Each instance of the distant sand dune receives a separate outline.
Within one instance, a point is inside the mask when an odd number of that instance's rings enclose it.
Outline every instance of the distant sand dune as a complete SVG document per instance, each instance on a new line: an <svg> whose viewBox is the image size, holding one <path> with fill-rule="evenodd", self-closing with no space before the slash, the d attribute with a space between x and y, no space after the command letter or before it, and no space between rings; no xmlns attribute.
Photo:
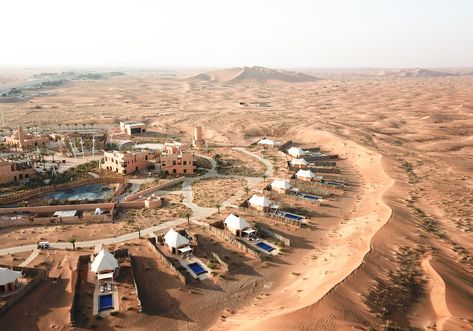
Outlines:
<svg viewBox="0 0 473 331"><path fill-rule="evenodd" d="M234 68L218 70L205 73L201 73L191 77L187 78L187 80L192 80L209 81L225 83L252 82L279 81L298 83L299 82L309 82L318 80L318 78L303 73L284 70L273 69L257 66L252 67Z"/></svg>

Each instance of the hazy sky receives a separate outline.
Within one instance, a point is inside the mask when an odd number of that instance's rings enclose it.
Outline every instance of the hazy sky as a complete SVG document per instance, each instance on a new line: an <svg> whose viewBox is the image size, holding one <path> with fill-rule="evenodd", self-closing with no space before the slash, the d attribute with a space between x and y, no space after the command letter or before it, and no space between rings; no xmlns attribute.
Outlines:
<svg viewBox="0 0 473 331"><path fill-rule="evenodd" d="M191 66L221 67L247 65L259 65L277 67L428 67L473 66L473 0L293 0L289 1L269 0L187 0L11 0L0 3L0 66L68 65L186 67Z"/></svg>

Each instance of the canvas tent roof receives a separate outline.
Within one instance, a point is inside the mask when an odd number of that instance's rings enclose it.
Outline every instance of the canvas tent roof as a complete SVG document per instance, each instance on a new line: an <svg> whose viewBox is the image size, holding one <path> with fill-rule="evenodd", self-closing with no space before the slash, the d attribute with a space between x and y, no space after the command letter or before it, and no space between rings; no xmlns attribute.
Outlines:
<svg viewBox="0 0 473 331"><path fill-rule="evenodd" d="M307 165L308 163L305 159L301 158L303 159L294 159L291 161L291 165Z"/></svg>
<svg viewBox="0 0 473 331"><path fill-rule="evenodd" d="M291 186L289 182L285 180L275 180L271 183L271 187L274 188L278 188L288 190L292 187Z"/></svg>
<svg viewBox="0 0 473 331"><path fill-rule="evenodd" d="M249 228L251 228L250 224L243 218L232 213L225 219L224 223L228 228L238 230L243 230Z"/></svg>
<svg viewBox="0 0 473 331"><path fill-rule="evenodd" d="M102 248L102 249L97 255L91 265L91 270L96 273L98 273L102 271L110 270L114 270L119 267L118 262L113 255L109 252Z"/></svg>
<svg viewBox="0 0 473 331"><path fill-rule="evenodd" d="M278 142L270 139L264 138L260 140L259 139L258 144L263 145L277 145L281 143Z"/></svg>
<svg viewBox="0 0 473 331"><path fill-rule="evenodd" d="M316 177L314 173L310 170L306 170L300 169L296 174L297 178L298 177L315 178Z"/></svg>
<svg viewBox="0 0 473 331"><path fill-rule="evenodd" d="M299 157L305 155L306 153L305 151L299 148L295 147L292 147L288 149L288 154L295 157Z"/></svg>
<svg viewBox="0 0 473 331"><path fill-rule="evenodd" d="M164 237L164 240L167 245L173 248L181 247L182 246L187 245L189 244L189 240L183 236L173 229L171 228L166 234Z"/></svg>
<svg viewBox="0 0 473 331"><path fill-rule="evenodd" d="M263 196L259 196L255 194L249 199L249 203L252 204L264 207L269 207L272 203L269 199Z"/></svg>
<svg viewBox="0 0 473 331"><path fill-rule="evenodd" d="M22 272L13 270L8 268L0 267L0 286L15 282L18 278L22 277Z"/></svg>

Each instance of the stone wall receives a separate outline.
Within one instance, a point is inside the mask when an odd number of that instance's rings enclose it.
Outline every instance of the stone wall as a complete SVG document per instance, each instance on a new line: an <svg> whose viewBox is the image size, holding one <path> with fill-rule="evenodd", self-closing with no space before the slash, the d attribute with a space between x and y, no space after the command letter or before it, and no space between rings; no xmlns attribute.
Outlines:
<svg viewBox="0 0 473 331"><path fill-rule="evenodd" d="M88 265L88 264L90 260L90 255L80 255L77 262L76 268L72 273L71 277L72 301L72 303L70 309L70 321L73 326L75 323L75 311L77 303L78 297L78 293L81 280L80 275L78 272L79 268L80 270L80 265L84 264Z"/></svg>
<svg viewBox="0 0 473 331"><path fill-rule="evenodd" d="M259 260L261 260L261 256L260 252L253 248L246 245L242 242L240 241L231 234L224 231L214 226L209 224L203 223L204 226L210 233L215 235L223 239L236 247L242 251L246 253Z"/></svg>
<svg viewBox="0 0 473 331"><path fill-rule="evenodd" d="M76 216L72 217L64 217L60 218L52 217L24 217L20 219L16 220L11 220L11 219L0 222L0 228L29 226L48 225L74 224L91 223L100 223L111 222L112 220L111 216L107 215L85 215L87 216L79 217Z"/></svg>
<svg viewBox="0 0 473 331"><path fill-rule="evenodd" d="M268 237L272 238L281 243L283 246L290 247L291 245L290 239L283 236L272 231L268 228L265 226L260 224L256 224L256 227L259 232L262 233Z"/></svg>
<svg viewBox="0 0 473 331"><path fill-rule="evenodd" d="M185 275L178 270L168 259L160 250L158 247L158 244L157 237L153 238L149 238L147 242L149 247L151 248L151 249L156 255L177 277L183 284L187 283Z"/></svg>

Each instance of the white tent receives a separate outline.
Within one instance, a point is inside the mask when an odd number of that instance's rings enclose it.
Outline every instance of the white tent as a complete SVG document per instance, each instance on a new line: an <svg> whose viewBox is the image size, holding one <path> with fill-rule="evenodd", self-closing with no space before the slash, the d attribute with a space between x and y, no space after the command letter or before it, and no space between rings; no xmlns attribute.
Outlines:
<svg viewBox="0 0 473 331"><path fill-rule="evenodd" d="M264 207L269 207L272 203L272 201L263 196L259 196L255 194L255 195L252 196L249 201L250 204L259 206Z"/></svg>
<svg viewBox="0 0 473 331"><path fill-rule="evenodd" d="M265 138L258 141L259 146L260 145L267 145L272 146L280 144L279 142L269 139Z"/></svg>
<svg viewBox="0 0 473 331"><path fill-rule="evenodd" d="M171 228L166 234L164 237L164 240L167 245L172 248L177 248L185 245L189 245L189 240L183 236L173 229Z"/></svg>
<svg viewBox="0 0 473 331"><path fill-rule="evenodd" d="M274 180L271 184L271 188L277 188L287 190L291 189L291 186L289 182L285 180Z"/></svg>
<svg viewBox="0 0 473 331"><path fill-rule="evenodd" d="M114 270L119 267L118 262L113 255L102 248L102 249L97 255L91 265L91 270L96 273L101 273L99 272L105 271Z"/></svg>
<svg viewBox="0 0 473 331"><path fill-rule="evenodd" d="M296 177L313 178L317 177L316 176L311 170L305 170L301 169L296 173Z"/></svg>
<svg viewBox="0 0 473 331"><path fill-rule="evenodd" d="M290 149L289 147L288 154L296 158L304 156L306 153L305 151L299 148L295 147L291 147Z"/></svg>
<svg viewBox="0 0 473 331"><path fill-rule="evenodd" d="M302 159L294 159L291 161L291 165L295 166L296 165L308 165L308 163L305 159L301 158Z"/></svg>
<svg viewBox="0 0 473 331"><path fill-rule="evenodd" d="M22 272L18 271L14 271L14 270L2 267L0 267L0 286L2 286L10 283L14 283L18 278L22 277Z"/></svg>
<svg viewBox="0 0 473 331"><path fill-rule="evenodd" d="M224 220L224 224L230 229L237 230L244 230L248 228L251 228L250 224L243 218L232 213Z"/></svg>

